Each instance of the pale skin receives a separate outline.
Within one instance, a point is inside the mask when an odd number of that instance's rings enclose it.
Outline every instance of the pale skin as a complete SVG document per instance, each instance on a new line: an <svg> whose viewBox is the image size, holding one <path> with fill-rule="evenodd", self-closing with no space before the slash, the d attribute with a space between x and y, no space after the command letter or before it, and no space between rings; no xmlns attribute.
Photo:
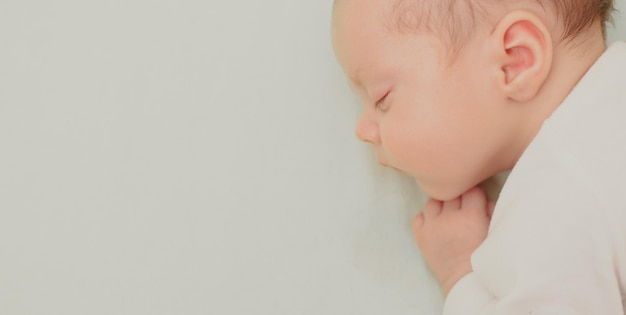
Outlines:
<svg viewBox="0 0 626 315"><path fill-rule="evenodd" d="M451 63L443 58L446 47L435 35L427 32L392 32L385 26L389 15L389 0L343 0L336 3L333 18L333 43L337 58L363 105L363 112L356 129L357 138L372 145L381 165L393 168L414 178L419 187L431 197L424 209L413 221L414 236L426 260L446 295L461 278L472 271L471 255L487 237L493 203L488 201L483 190L477 186L486 179L502 171L511 169L539 130L542 124L559 105L584 74L605 49L600 23L595 23L577 48L556 40L560 30L550 13L531 4L536 1L519 1L506 8L494 8L490 17L477 25L473 36Z"/></svg>

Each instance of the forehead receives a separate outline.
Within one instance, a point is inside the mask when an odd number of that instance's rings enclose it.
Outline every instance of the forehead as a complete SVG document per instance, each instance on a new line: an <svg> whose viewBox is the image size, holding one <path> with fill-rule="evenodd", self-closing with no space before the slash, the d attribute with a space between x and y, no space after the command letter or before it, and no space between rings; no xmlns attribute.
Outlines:
<svg viewBox="0 0 626 315"><path fill-rule="evenodd" d="M367 73L368 69L381 59L384 48L389 44L389 33L385 24L389 1L381 0L340 0L335 3L332 26L333 40L333 45L337 58L350 80L355 84L360 84L360 79Z"/></svg>

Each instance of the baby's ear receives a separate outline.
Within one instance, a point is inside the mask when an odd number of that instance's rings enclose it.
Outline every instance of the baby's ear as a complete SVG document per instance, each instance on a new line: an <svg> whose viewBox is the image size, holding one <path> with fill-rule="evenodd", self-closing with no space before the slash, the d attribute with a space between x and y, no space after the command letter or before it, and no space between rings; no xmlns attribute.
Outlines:
<svg viewBox="0 0 626 315"><path fill-rule="evenodd" d="M535 97L547 78L552 65L553 51L553 45L550 33L544 23L535 15L527 11L512 11L506 15L498 22L490 36L490 41L494 50L499 70L499 83L506 95L513 100L521 102L528 101Z"/></svg>

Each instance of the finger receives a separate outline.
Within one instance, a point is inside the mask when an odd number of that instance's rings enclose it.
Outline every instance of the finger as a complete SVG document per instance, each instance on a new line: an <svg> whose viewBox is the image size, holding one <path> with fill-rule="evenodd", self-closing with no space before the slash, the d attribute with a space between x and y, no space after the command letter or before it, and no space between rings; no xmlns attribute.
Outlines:
<svg viewBox="0 0 626 315"><path fill-rule="evenodd" d="M456 198L448 201L443 202L442 209L444 211L446 211L457 210L461 208L461 196L460 196Z"/></svg>
<svg viewBox="0 0 626 315"><path fill-rule="evenodd" d="M418 232L422 227L424 223L424 216L423 212L421 212L416 215L412 222L412 229L415 236L419 235L418 234Z"/></svg>
<svg viewBox="0 0 626 315"><path fill-rule="evenodd" d="M461 197L461 207L464 209L473 209L478 210L485 211L487 204L486 194L482 188L478 187L474 187L465 193Z"/></svg>
<svg viewBox="0 0 626 315"><path fill-rule="evenodd" d="M487 204L487 215L489 219L491 219L493 215L493 213L495 209L496 201L488 201Z"/></svg>
<svg viewBox="0 0 626 315"><path fill-rule="evenodd" d="M437 217L441 212L442 208L442 202L431 198L426 204L422 212L424 214L424 218L426 221L430 219L431 218Z"/></svg>

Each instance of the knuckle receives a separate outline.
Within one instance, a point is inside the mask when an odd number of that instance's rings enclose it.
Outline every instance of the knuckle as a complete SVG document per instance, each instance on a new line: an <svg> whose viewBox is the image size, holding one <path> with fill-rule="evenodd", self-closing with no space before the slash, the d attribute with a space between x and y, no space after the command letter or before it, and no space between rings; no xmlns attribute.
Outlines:
<svg viewBox="0 0 626 315"><path fill-rule="evenodd" d="M464 198L473 199L481 199L485 197L485 193L482 188L478 187L474 187L463 196Z"/></svg>
<svg viewBox="0 0 626 315"><path fill-rule="evenodd" d="M438 216L442 211L442 207L440 206L434 206L430 207L426 207L422 210L421 214L423 215L425 219L428 218L434 218Z"/></svg>
<svg viewBox="0 0 626 315"><path fill-rule="evenodd" d="M434 199L429 199L425 206L423 211L427 212L430 211L434 211L439 210L442 206L442 202L438 201Z"/></svg>
<svg viewBox="0 0 626 315"><path fill-rule="evenodd" d="M424 214L422 213L418 213L414 218L412 224L413 231L416 233L420 230L424 223Z"/></svg>

